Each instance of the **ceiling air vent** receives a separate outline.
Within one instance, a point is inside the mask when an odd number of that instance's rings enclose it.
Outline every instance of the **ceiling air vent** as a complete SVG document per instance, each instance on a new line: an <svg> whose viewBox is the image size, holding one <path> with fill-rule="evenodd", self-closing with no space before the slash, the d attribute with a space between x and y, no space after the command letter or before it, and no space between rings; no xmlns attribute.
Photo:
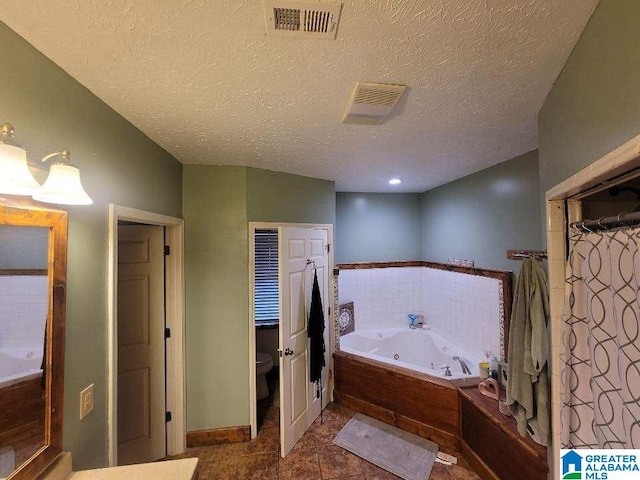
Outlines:
<svg viewBox="0 0 640 480"><path fill-rule="evenodd" d="M358 82L354 90L346 111L342 119L342 123L374 125L383 123L390 114L407 87L403 85Z"/></svg>
<svg viewBox="0 0 640 480"><path fill-rule="evenodd" d="M335 39L341 8L341 3L321 3L315 2L266 0L265 5L265 16L268 35L307 38L316 38Z"/></svg>

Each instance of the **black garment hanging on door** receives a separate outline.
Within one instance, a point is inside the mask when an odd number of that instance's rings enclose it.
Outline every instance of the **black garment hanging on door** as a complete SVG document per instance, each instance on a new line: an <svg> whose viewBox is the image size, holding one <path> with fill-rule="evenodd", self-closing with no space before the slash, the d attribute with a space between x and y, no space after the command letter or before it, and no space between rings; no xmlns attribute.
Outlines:
<svg viewBox="0 0 640 480"><path fill-rule="evenodd" d="M42 391L46 390L46 377L47 373L46 369L47 351L47 329L46 325L47 323L45 317L45 330L44 335L43 356L41 366L42 374L40 384Z"/></svg>
<svg viewBox="0 0 640 480"><path fill-rule="evenodd" d="M308 336L310 340L310 382L316 382L318 386L318 390L322 391L319 386L323 369L326 365L325 360L325 353L324 332L325 328L322 301L317 277L317 273L314 269L314 276L311 302L308 325Z"/></svg>

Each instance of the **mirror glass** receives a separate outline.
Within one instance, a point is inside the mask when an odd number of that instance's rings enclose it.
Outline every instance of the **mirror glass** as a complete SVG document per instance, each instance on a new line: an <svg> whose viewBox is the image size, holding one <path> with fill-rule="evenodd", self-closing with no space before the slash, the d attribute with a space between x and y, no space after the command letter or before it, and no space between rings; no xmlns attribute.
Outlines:
<svg viewBox="0 0 640 480"><path fill-rule="evenodd" d="M45 445L45 420L46 402L44 360L46 320L48 313L49 294L47 270L49 228L0 225L0 478L6 477L28 460Z"/></svg>

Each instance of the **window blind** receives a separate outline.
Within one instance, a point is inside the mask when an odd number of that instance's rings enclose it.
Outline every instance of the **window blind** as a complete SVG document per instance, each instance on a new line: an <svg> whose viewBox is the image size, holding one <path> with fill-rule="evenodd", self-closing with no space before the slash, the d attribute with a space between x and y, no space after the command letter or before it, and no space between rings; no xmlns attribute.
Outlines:
<svg viewBox="0 0 640 480"><path fill-rule="evenodd" d="M277 324L279 320L279 311L278 272L279 268L278 261L278 230L268 229L257 229L255 232L255 260L254 299L255 325Z"/></svg>

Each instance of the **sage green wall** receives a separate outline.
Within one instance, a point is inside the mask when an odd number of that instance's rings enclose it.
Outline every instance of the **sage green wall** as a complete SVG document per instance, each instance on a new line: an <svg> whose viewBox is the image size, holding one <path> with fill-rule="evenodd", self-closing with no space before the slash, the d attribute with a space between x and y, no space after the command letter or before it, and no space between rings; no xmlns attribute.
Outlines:
<svg viewBox="0 0 640 480"><path fill-rule="evenodd" d="M601 0L538 115L541 187L542 193L559 183L640 133L640 95L637 90L640 83L640 42L638 38L638 26L640 22L640 3L636 0Z"/></svg>
<svg viewBox="0 0 640 480"><path fill-rule="evenodd" d="M69 213L68 266L68 295L66 333L64 436L64 448L73 454L74 468L80 469L107 465L107 307L106 303L107 271L108 203L114 203L174 216L182 216L182 166L172 157L5 25L0 23L0 63L3 67L0 77L0 102L1 122L13 122L18 140L24 144L33 160L45 153L65 147L72 151L73 161L81 170L84 187L95 203L91 206L65 208ZM80 389L95 383L94 398L94 411L83 420L78 420L78 401Z"/></svg>
<svg viewBox="0 0 640 480"><path fill-rule="evenodd" d="M189 431L249 424L249 373L248 352L249 309L248 221L294 223L332 223L335 216L335 191L333 182L245 167L204 166L184 165L184 199L186 278L187 378L187 427Z"/></svg>
<svg viewBox="0 0 640 480"><path fill-rule="evenodd" d="M335 182L255 168L247 168L247 212L249 221L299 223L334 224L336 211L335 200Z"/></svg>
<svg viewBox="0 0 640 480"><path fill-rule="evenodd" d="M187 427L188 431L249 424L248 377L248 241L246 168L184 165L184 197L185 243L187 382Z"/></svg>
<svg viewBox="0 0 640 480"><path fill-rule="evenodd" d="M356 262L420 260L422 252L421 195L416 193L352 193L338 192L336 196L336 263Z"/></svg>
<svg viewBox="0 0 640 480"><path fill-rule="evenodd" d="M471 259L477 267L517 270L520 264L505 258L506 249L541 249L539 195L538 152L533 151L424 193L422 197L423 259L444 263L449 258Z"/></svg>

